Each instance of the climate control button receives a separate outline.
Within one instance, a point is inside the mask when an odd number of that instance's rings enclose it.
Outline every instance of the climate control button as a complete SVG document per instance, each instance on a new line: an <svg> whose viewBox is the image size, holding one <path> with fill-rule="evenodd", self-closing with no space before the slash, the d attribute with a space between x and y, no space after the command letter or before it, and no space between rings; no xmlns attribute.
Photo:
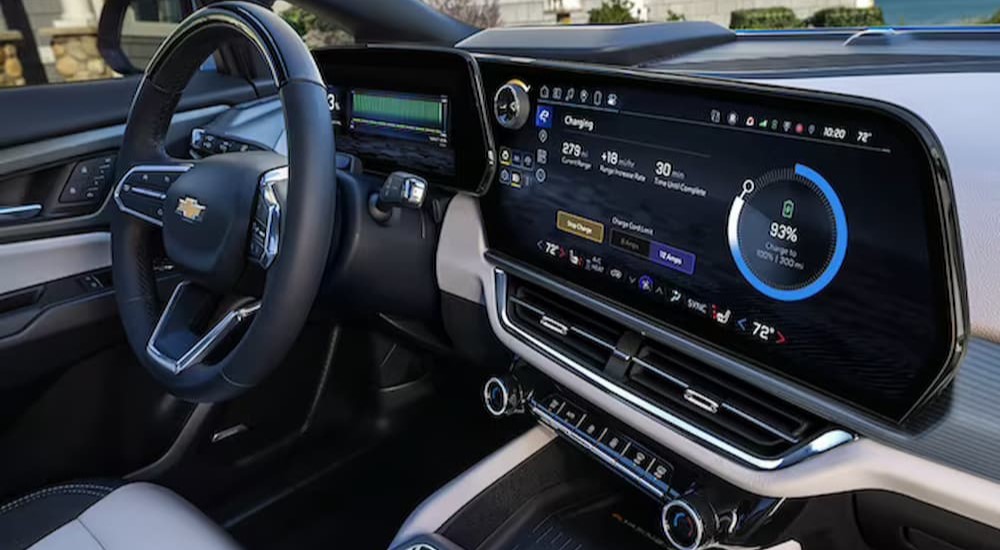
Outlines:
<svg viewBox="0 0 1000 550"><path fill-rule="evenodd" d="M516 380L509 376L491 377L486 383L483 392L484 404L491 415L498 417L509 416L523 411L523 402L521 389Z"/></svg>
<svg viewBox="0 0 1000 550"><path fill-rule="evenodd" d="M711 546L715 536L715 514L707 504L702 504L700 500L696 498L692 500L679 499L668 502L662 509L661 520L664 533L669 542L678 550L698 550Z"/></svg>

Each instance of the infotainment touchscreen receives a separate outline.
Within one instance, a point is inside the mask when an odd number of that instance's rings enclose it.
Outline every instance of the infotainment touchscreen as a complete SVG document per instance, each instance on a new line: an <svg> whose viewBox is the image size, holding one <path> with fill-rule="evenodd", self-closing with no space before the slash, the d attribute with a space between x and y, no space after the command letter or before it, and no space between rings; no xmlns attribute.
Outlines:
<svg viewBox="0 0 1000 550"><path fill-rule="evenodd" d="M882 416L899 420L939 382L954 358L956 312L948 270L948 236L942 220L942 186L925 140L911 125L876 108L676 82L661 82L578 73L520 69L495 79L499 172L484 206L490 248L576 284L700 340ZM511 123L518 109L530 110L521 127Z"/></svg>

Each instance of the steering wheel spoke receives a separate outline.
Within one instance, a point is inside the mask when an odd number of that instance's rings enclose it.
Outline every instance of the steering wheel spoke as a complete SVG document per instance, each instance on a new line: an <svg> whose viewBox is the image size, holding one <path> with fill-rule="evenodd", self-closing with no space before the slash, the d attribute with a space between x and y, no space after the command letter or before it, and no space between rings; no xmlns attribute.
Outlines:
<svg viewBox="0 0 1000 550"><path fill-rule="evenodd" d="M248 257L250 261L265 270L271 266L278 254L282 219L281 215L288 179L288 167L284 166L270 170L262 175L260 180L252 222L249 242Z"/></svg>
<svg viewBox="0 0 1000 550"><path fill-rule="evenodd" d="M211 292L189 281L184 281L176 287L147 344L146 351L154 363L172 374L177 375L193 366L204 362L232 332L256 314L260 307L260 301L249 298L231 300L227 306L221 307L219 298Z"/></svg>
<svg viewBox="0 0 1000 550"><path fill-rule="evenodd" d="M192 168L192 164L145 164L134 166L125 173L116 186L114 193L115 202L121 211L155 226L162 227L164 213L166 208L165 201L169 189L175 180Z"/></svg>

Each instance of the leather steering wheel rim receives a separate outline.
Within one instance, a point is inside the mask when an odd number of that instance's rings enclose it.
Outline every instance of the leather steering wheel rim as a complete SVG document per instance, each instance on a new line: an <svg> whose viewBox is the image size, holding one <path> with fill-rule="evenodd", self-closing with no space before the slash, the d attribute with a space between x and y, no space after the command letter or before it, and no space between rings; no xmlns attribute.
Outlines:
<svg viewBox="0 0 1000 550"><path fill-rule="evenodd" d="M207 57L228 40L246 40L264 57L277 84L286 122L288 186L281 214L281 241L276 258L268 269L256 313L242 336L226 355L210 363L201 360L177 373L167 369L150 354L151 340L157 327L161 302L157 296L151 247L155 226L121 210L115 214L112 229L112 256L116 297L129 345L147 370L174 395L191 401L210 402L229 399L254 386L279 365L301 331L319 289L330 246L335 214L336 182L334 136L327 105L325 84L310 52L296 32L269 9L241 2L226 2L201 9L184 20L157 50L134 96L119 157L119 191L133 167L152 165L175 166L183 161L171 158L163 148L167 129L183 89ZM174 215L164 196L163 217Z"/></svg>

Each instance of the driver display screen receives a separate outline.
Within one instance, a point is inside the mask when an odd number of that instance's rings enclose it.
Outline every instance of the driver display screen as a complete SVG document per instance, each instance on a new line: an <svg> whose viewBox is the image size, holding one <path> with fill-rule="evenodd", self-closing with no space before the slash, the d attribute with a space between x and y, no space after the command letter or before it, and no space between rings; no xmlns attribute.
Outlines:
<svg viewBox="0 0 1000 550"><path fill-rule="evenodd" d="M328 102L337 134L338 149L369 161L373 168L389 171L402 167L433 177L449 179L455 177L455 154L451 144L450 117L450 103L447 95L428 95L369 89L328 86Z"/></svg>
<svg viewBox="0 0 1000 550"><path fill-rule="evenodd" d="M755 96L751 100L731 92L686 93L684 89L577 74L519 74L529 88L531 114L523 129L511 130L496 126L499 170L484 206L490 247L627 306L677 330L881 416L899 420L929 388L948 363L953 344L935 187L926 150L913 129L877 111Z"/></svg>

